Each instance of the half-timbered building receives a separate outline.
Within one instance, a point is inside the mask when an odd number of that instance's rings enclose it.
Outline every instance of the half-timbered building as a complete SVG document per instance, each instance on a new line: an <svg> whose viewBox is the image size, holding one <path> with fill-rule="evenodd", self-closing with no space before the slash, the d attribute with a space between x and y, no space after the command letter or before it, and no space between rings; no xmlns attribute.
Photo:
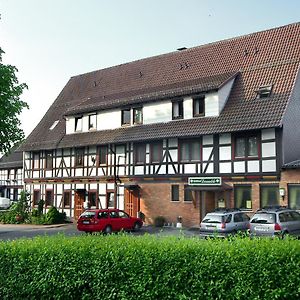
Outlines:
<svg viewBox="0 0 300 300"><path fill-rule="evenodd" d="M280 174L282 165L299 158L300 148L300 23L290 25L204 45L144 59L72 77L20 149L24 152L24 178L26 189L30 191L35 206L42 197L47 207L54 205L66 212L68 216L76 218L82 211L83 201L88 200L91 207L115 207L124 209L134 216L140 211L146 215L146 222L151 223L156 216L163 215L172 224L180 215L185 226L197 225L205 213L217 207L237 207L252 212L261 206L286 203L287 199L280 195Z"/></svg>
<svg viewBox="0 0 300 300"><path fill-rule="evenodd" d="M0 159L0 197L5 197L13 201L17 201L19 199L21 191L23 190L23 153L17 151L15 146L7 155L3 155Z"/></svg>

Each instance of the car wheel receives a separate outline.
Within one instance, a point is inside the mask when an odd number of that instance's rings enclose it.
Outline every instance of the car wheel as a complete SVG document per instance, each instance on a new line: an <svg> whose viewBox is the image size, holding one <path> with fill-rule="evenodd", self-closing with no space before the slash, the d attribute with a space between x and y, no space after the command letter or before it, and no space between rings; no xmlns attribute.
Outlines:
<svg viewBox="0 0 300 300"><path fill-rule="evenodd" d="M136 222L133 227L133 231L139 231L141 227L141 224L138 222Z"/></svg>
<svg viewBox="0 0 300 300"><path fill-rule="evenodd" d="M111 234L112 232L112 227L109 225L105 227L104 232L106 234Z"/></svg>

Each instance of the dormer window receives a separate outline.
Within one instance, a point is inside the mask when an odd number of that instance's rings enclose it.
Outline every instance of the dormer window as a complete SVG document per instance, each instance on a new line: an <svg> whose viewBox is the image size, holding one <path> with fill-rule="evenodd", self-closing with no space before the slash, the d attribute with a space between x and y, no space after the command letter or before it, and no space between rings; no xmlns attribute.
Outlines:
<svg viewBox="0 0 300 300"><path fill-rule="evenodd" d="M205 114L205 96L201 96L193 99L193 116L195 117L204 116Z"/></svg>
<svg viewBox="0 0 300 300"><path fill-rule="evenodd" d="M173 120L178 119L182 119L183 117L183 100L181 99L182 100L177 100L172 102L172 118Z"/></svg>
<svg viewBox="0 0 300 300"><path fill-rule="evenodd" d="M122 117L120 118L122 118L121 123L123 125L130 125L131 118L130 116L130 112L131 112L129 108L127 109L123 109L121 113L122 113Z"/></svg>
<svg viewBox="0 0 300 300"><path fill-rule="evenodd" d="M75 132L79 132L82 131L82 116L79 116L75 117Z"/></svg>
<svg viewBox="0 0 300 300"><path fill-rule="evenodd" d="M93 114L89 115L89 124L88 126L89 130L95 130L96 128L96 122L97 116L96 114Z"/></svg>
<svg viewBox="0 0 300 300"><path fill-rule="evenodd" d="M263 86L260 86L258 90L256 91L257 95L257 98L261 99L262 98L266 98L270 96L272 89L273 85L267 85Z"/></svg>
<svg viewBox="0 0 300 300"><path fill-rule="evenodd" d="M143 122L143 118L142 109L141 107L139 108L134 108L133 111L133 124L142 124Z"/></svg>

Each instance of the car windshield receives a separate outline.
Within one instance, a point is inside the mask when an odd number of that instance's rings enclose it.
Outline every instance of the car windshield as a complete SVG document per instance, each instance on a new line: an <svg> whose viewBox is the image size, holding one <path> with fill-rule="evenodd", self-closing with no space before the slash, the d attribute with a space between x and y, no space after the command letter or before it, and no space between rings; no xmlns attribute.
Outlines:
<svg viewBox="0 0 300 300"><path fill-rule="evenodd" d="M96 212L92 211L84 211L86 212L82 213L80 217L89 218L93 218L95 216Z"/></svg>
<svg viewBox="0 0 300 300"><path fill-rule="evenodd" d="M214 215L210 214L212 215L206 215L202 222L205 223L222 223L223 221L223 216L219 215Z"/></svg>
<svg viewBox="0 0 300 300"><path fill-rule="evenodd" d="M254 215L251 221L251 223L268 224L274 224L276 220L276 214L272 213L259 213Z"/></svg>

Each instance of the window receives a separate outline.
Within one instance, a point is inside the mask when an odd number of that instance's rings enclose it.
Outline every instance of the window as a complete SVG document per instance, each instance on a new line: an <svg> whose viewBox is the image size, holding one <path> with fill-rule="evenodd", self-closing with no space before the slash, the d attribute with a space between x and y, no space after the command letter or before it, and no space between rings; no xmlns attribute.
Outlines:
<svg viewBox="0 0 300 300"><path fill-rule="evenodd" d="M64 208L66 207L70 207L71 203L71 191L64 191L63 198L63 204Z"/></svg>
<svg viewBox="0 0 300 300"><path fill-rule="evenodd" d="M279 194L279 186L277 185L270 186L272 185L267 186L261 185L260 187L260 191L261 207L271 206L280 205Z"/></svg>
<svg viewBox="0 0 300 300"><path fill-rule="evenodd" d="M88 196L89 206L92 207L97 207L97 192L95 191L90 191L88 192Z"/></svg>
<svg viewBox="0 0 300 300"><path fill-rule="evenodd" d="M144 164L146 160L146 144L135 144L135 150L134 154L135 160L134 158L135 164Z"/></svg>
<svg viewBox="0 0 300 300"><path fill-rule="evenodd" d="M108 217L108 212L99 212L98 217L98 219L107 219Z"/></svg>
<svg viewBox="0 0 300 300"><path fill-rule="evenodd" d="M182 119L183 117L183 100L179 100L172 102L172 118L173 120L178 119Z"/></svg>
<svg viewBox="0 0 300 300"><path fill-rule="evenodd" d="M90 116L89 114L89 118L88 129L91 130L96 129L96 125L97 115L95 114L91 114Z"/></svg>
<svg viewBox="0 0 300 300"><path fill-rule="evenodd" d="M13 192L13 200L16 201L18 200L18 189L14 189Z"/></svg>
<svg viewBox="0 0 300 300"><path fill-rule="evenodd" d="M82 116L77 116L79 117L75 117L75 132L79 132L82 131Z"/></svg>
<svg viewBox="0 0 300 300"><path fill-rule="evenodd" d="M107 165L107 156L108 150L107 146L99 146L98 149L98 159L99 165Z"/></svg>
<svg viewBox="0 0 300 300"><path fill-rule="evenodd" d="M78 148L76 149L75 150L75 166L78 167L83 166L84 164L84 148Z"/></svg>
<svg viewBox="0 0 300 300"><path fill-rule="evenodd" d="M121 124L124 125L130 125L131 120L130 113L131 112L130 109L125 109L120 113L122 113L122 117Z"/></svg>
<svg viewBox="0 0 300 300"><path fill-rule="evenodd" d="M162 160L163 153L163 149L162 142L155 142L150 144L150 159L152 163L157 162L161 162Z"/></svg>
<svg viewBox="0 0 300 300"><path fill-rule="evenodd" d="M299 210L300 208L300 184L298 185L294 184L296 185L288 185L288 198L289 206L290 208Z"/></svg>
<svg viewBox="0 0 300 300"><path fill-rule="evenodd" d="M54 121L54 123L52 125L49 129L49 130L53 130L59 122L59 120L58 120Z"/></svg>
<svg viewBox="0 0 300 300"><path fill-rule="evenodd" d="M126 213L122 211L119 211L119 218L129 218L129 215Z"/></svg>
<svg viewBox="0 0 300 300"><path fill-rule="evenodd" d="M142 108L134 108L133 111L133 123L136 124L141 124L143 123L143 119Z"/></svg>
<svg viewBox="0 0 300 300"><path fill-rule="evenodd" d="M37 206L40 200L41 200L40 197L40 190L34 190L33 197L33 205L36 206Z"/></svg>
<svg viewBox="0 0 300 300"><path fill-rule="evenodd" d="M33 155L33 169L39 169L39 152L34 152Z"/></svg>
<svg viewBox="0 0 300 300"><path fill-rule="evenodd" d="M251 186L249 185L241 186L243 185L237 186L235 184L234 189L234 196L235 206L236 208L245 209L252 209L252 203L251 190Z"/></svg>
<svg viewBox="0 0 300 300"><path fill-rule="evenodd" d="M14 169L14 180L17 180L18 175L17 177L18 173L18 169Z"/></svg>
<svg viewBox="0 0 300 300"><path fill-rule="evenodd" d="M186 187L185 185L184 190L184 201L192 201L192 192L187 185Z"/></svg>
<svg viewBox="0 0 300 300"><path fill-rule="evenodd" d="M263 86L260 86L258 90L256 91L257 95L257 98L261 99L262 98L266 98L270 96L272 89L272 85L267 85Z"/></svg>
<svg viewBox="0 0 300 300"><path fill-rule="evenodd" d="M171 188L171 201L179 201L179 185L172 185Z"/></svg>
<svg viewBox="0 0 300 300"><path fill-rule="evenodd" d="M189 140L187 141L182 141L180 145L180 160L183 161L200 161L201 159L201 144L199 140Z"/></svg>
<svg viewBox="0 0 300 300"><path fill-rule="evenodd" d="M240 136L235 138L235 158L242 158L257 157L258 155L258 137L256 136L251 136L247 137L243 136Z"/></svg>
<svg viewBox="0 0 300 300"><path fill-rule="evenodd" d="M46 207L53 206L53 190L46 190L46 202L45 200Z"/></svg>
<svg viewBox="0 0 300 300"><path fill-rule="evenodd" d="M202 96L193 99L193 116L204 116L205 114L205 98L206 97Z"/></svg>
<svg viewBox="0 0 300 300"><path fill-rule="evenodd" d="M46 151L45 154L45 168L48 169L52 169L53 165L52 151Z"/></svg>
<svg viewBox="0 0 300 300"><path fill-rule="evenodd" d="M6 192L6 198L10 199L11 193L11 191L9 187Z"/></svg>
<svg viewBox="0 0 300 300"><path fill-rule="evenodd" d="M115 206L114 192L107 192L107 208L114 208Z"/></svg>

